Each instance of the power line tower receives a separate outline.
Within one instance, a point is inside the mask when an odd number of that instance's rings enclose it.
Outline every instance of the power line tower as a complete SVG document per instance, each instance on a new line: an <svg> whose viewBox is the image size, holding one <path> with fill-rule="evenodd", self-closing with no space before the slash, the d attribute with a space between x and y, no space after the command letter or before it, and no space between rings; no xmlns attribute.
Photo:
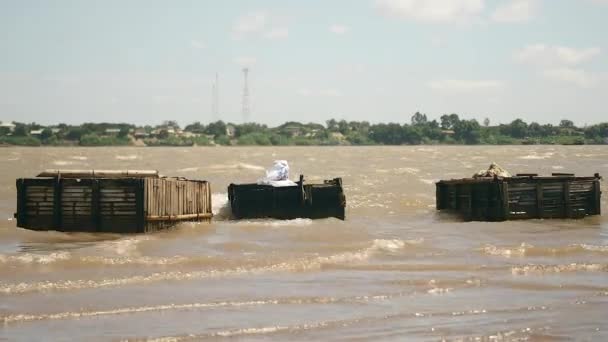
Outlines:
<svg viewBox="0 0 608 342"><path fill-rule="evenodd" d="M216 71L215 77L212 88L212 112L213 118L215 121L219 120L219 76L217 72Z"/></svg>
<svg viewBox="0 0 608 342"><path fill-rule="evenodd" d="M244 78L244 83L242 99L242 110L243 122L248 122L250 118L250 107L249 90L248 79L249 69L250 68L246 67L242 69L242 70Z"/></svg>

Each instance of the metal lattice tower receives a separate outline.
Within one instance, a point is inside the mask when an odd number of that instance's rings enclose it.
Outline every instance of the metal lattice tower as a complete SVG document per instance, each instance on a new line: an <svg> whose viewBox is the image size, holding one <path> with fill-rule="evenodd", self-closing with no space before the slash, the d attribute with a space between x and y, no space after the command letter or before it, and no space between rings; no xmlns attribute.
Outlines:
<svg viewBox="0 0 608 342"><path fill-rule="evenodd" d="M250 118L250 112L249 93L248 78L249 68L246 67L242 69L242 70L244 78L244 83L242 99L242 110L243 122L248 122Z"/></svg>
<svg viewBox="0 0 608 342"><path fill-rule="evenodd" d="M215 120L219 120L219 77L218 73L216 73L212 89L212 111L213 119Z"/></svg>

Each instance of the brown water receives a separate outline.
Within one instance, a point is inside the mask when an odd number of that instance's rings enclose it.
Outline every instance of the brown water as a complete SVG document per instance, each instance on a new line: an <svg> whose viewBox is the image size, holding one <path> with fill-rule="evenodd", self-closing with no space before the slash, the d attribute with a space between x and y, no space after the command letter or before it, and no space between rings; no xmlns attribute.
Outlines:
<svg viewBox="0 0 608 342"><path fill-rule="evenodd" d="M608 146L552 147L437 147L135 148L0 148L0 340L197 340L234 338L248 340L476 340L489 341L520 340L608 340L608 220L605 216L574 220L537 220L497 223L466 223L434 210L434 180L467 176L495 161L514 172L575 172L580 175L608 174ZM211 180L216 220L211 224L184 224L164 233L132 236L35 232L15 228L15 178L34 175L43 168L158 169L163 174ZM254 182L274 159L287 159L291 162L293 178L303 172L310 181L342 176L347 190L347 220L228 221L225 190L230 182ZM605 195L601 207L608 213Z"/></svg>

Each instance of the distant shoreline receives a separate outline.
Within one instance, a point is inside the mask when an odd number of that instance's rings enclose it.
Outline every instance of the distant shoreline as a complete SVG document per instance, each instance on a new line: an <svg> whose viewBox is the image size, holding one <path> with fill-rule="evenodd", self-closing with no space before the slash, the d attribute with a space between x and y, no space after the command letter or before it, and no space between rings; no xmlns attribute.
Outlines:
<svg viewBox="0 0 608 342"><path fill-rule="evenodd" d="M203 124L197 121L182 128L174 121L167 121L155 126L139 126L123 123L86 123L76 126L61 124L45 126L34 123L0 122L0 146L110 147L115 146L157 147L227 146L412 146L420 145L433 146L478 145L486 146L497 145L511 146L530 145L608 145L608 122L578 128L571 120L561 120L558 125L530 123L517 119L508 124L490 125L489 118L484 120L483 125L475 120L462 119L456 114L443 115L437 120L431 120L424 114L418 112L410 117L410 123L382 123L372 124L366 121L328 120L324 125L316 123L305 123L290 121L276 127L271 127L257 123L236 124L219 121Z"/></svg>

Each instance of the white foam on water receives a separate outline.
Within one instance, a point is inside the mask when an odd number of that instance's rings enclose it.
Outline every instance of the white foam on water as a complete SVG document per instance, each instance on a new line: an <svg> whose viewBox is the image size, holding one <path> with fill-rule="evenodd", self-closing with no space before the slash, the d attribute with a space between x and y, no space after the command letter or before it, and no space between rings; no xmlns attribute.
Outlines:
<svg viewBox="0 0 608 342"><path fill-rule="evenodd" d="M420 169L408 167L404 167L406 168L399 168L395 169L395 173L398 174L403 174L405 173L414 175L420 172Z"/></svg>
<svg viewBox="0 0 608 342"><path fill-rule="evenodd" d="M265 168L261 166L257 165L250 164L244 163L237 163L235 164L217 164L209 166L210 169L230 170L234 169L258 171L265 171Z"/></svg>
<svg viewBox="0 0 608 342"><path fill-rule="evenodd" d="M51 314L16 314L4 316L0 320L6 324L11 323L32 321L45 320L76 319L92 317L151 312L157 311L178 310L206 309L209 308L232 307L254 306L261 305L278 304L278 300L261 300L259 301L227 302L203 303L169 304L152 306L134 307L121 308L109 310L53 313Z"/></svg>
<svg viewBox="0 0 608 342"><path fill-rule="evenodd" d="M108 253L112 255L127 256L138 255L139 253L137 250L138 246L141 242L153 239L155 238L151 235L143 235L139 236L126 238L117 239L119 240L106 241L98 245L97 247Z"/></svg>
<svg viewBox="0 0 608 342"><path fill-rule="evenodd" d="M545 152L547 153L539 154L535 153L523 156L516 157L519 159L526 160L542 160L551 158L555 153L553 152Z"/></svg>
<svg viewBox="0 0 608 342"><path fill-rule="evenodd" d="M578 246L587 251L595 252L608 253L608 245L597 245L583 244L579 244Z"/></svg>
<svg viewBox="0 0 608 342"><path fill-rule="evenodd" d="M116 154L115 159L120 160L126 161L127 160L134 160L139 159L139 156L135 155L117 155Z"/></svg>
<svg viewBox="0 0 608 342"><path fill-rule="evenodd" d="M52 165L63 166L71 165L76 164L72 161L53 161Z"/></svg>
<svg viewBox="0 0 608 342"><path fill-rule="evenodd" d="M512 257L521 257L525 256L528 249L534 247L526 243L523 243L519 246L514 248L510 247L499 247L489 244L483 247L482 250L485 254L496 256L501 256L509 258Z"/></svg>
<svg viewBox="0 0 608 342"><path fill-rule="evenodd" d="M201 168L197 167L190 167L186 168L178 169L177 172L195 172L199 170Z"/></svg>
<svg viewBox="0 0 608 342"><path fill-rule="evenodd" d="M88 160L88 157L84 156L71 156L70 159L72 159L82 161Z"/></svg>
<svg viewBox="0 0 608 342"><path fill-rule="evenodd" d="M274 227L293 226L309 226L313 224L313 219L297 218L296 219L286 220L274 220L270 222L270 226Z"/></svg>
<svg viewBox="0 0 608 342"><path fill-rule="evenodd" d="M433 295L439 295L449 293L454 289L452 288L444 288L437 287L430 289L426 292Z"/></svg>
<svg viewBox="0 0 608 342"><path fill-rule="evenodd" d="M120 251L119 256L104 256L92 255L80 256L72 254L68 252L59 252L46 255L42 254L29 253L9 255L4 255L0 254L0 264L41 265L49 265L58 264L63 265L67 263L74 265L79 265L85 267L89 265L110 265L114 266L127 265L157 266L178 265L183 265L187 264L196 265L215 265L222 261L215 257L209 256L202 256L196 257L176 255L168 257L146 256L132 256L132 251L126 252L123 245L117 249ZM108 250L114 251L116 249L109 247L104 247Z"/></svg>
<svg viewBox="0 0 608 342"><path fill-rule="evenodd" d="M189 303L177 304L173 303L148 306L118 308L105 310L85 311L71 311L55 313L39 314L12 314L4 316L0 316L0 321L6 324L45 320L78 319L92 317L131 314L150 312L157 312L177 310L189 310L212 309L226 307L241 307L275 305L327 304L338 303L358 303L374 301L382 301L390 299L396 296L403 296L402 292L397 294L389 294L362 296L344 297L340 298L332 297L314 297L290 298L261 299L246 301L228 301L201 303Z"/></svg>
<svg viewBox="0 0 608 342"><path fill-rule="evenodd" d="M57 253L46 254L42 254L26 253L14 255L4 255L0 254L0 264L16 263L21 264L37 264L46 265L54 263L61 261L69 260L71 258L71 254L68 252L55 252Z"/></svg>
<svg viewBox="0 0 608 342"><path fill-rule="evenodd" d="M512 274L515 275L544 274L547 273L558 273L581 272L608 272L608 264L604 264L576 263L572 263L570 264L548 265L537 264L533 264L522 266L518 266L512 267Z"/></svg>
<svg viewBox="0 0 608 342"><path fill-rule="evenodd" d="M232 214L230 205L227 193L212 193L211 198L212 196L212 212L214 216L214 220L228 219L231 218Z"/></svg>
<svg viewBox="0 0 608 342"><path fill-rule="evenodd" d="M601 253L608 253L608 246L604 245L577 244L573 244L566 246L550 247L536 246L524 242L520 246L512 247L500 247L489 244L484 246L481 251L486 254L496 256L500 256L508 258L513 257L538 256L555 256L573 254L588 252Z"/></svg>
<svg viewBox="0 0 608 342"><path fill-rule="evenodd" d="M419 244L424 240L418 239L405 241L397 239L388 240L384 239L375 239L371 246L355 252L348 252L327 256L318 256L310 258L302 258L265 266L249 268L243 267L221 270L190 271L192 272L181 271L159 272L150 274L119 278L108 278L95 280L89 279L53 281L34 282L30 283L0 284L0 293L5 295L53 291L67 291L124 286L143 284L165 281L185 281L212 278L261 274L271 272L295 272L317 270L328 264L350 264L354 262L361 262L367 260L376 253L394 253L409 244Z"/></svg>
<svg viewBox="0 0 608 342"><path fill-rule="evenodd" d="M553 168L552 169L556 170L560 170L564 169L564 167L560 165L555 165L551 167Z"/></svg>

